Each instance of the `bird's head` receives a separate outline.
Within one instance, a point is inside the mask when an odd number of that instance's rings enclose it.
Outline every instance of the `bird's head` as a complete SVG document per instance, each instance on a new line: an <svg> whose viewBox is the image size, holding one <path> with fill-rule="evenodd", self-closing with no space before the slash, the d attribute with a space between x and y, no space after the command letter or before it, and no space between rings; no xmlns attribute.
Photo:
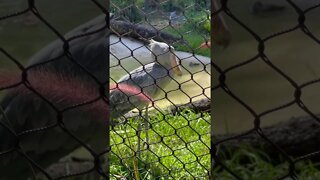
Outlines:
<svg viewBox="0 0 320 180"><path fill-rule="evenodd" d="M178 61L174 52L174 48L165 43L156 41L152 39L151 38L149 45L151 52L152 59L165 67L171 70L172 69L175 74L179 76L183 75L179 65L179 61Z"/></svg>

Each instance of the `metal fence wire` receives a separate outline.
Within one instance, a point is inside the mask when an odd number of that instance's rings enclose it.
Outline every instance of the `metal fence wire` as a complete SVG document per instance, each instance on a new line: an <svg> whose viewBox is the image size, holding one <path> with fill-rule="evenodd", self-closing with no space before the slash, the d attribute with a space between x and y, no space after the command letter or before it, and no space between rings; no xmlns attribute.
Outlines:
<svg viewBox="0 0 320 180"><path fill-rule="evenodd" d="M196 107L195 103L204 102L210 103L210 50L203 51L199 48L200 43L208 40L211 32L205 28L205 23L210 24L209 18L210 14L210 1L124 1L110 0L110 10L112 14L111 22L110 51L110 78L111 86L116 87L127 85L139 89L136 93L124 93L111 89L110 93L111 115L112 126L110 136L111 153L110 158L110 172L112 178L145 179L208 179L210 170L210 112L193 112ZM148 96L144 103L142 97L137 100L136 95ZM202 51L209 57L195 55ZM197 39L197 44L189 40L192 38ZM187 104L189 108L182 108ZM207 111L211 110L208 105Z"/></svg>
<svg viewBox="0 0 320 180"><path fill-rule="evenodd" d="M105 14L77 28L64 36L41 14L36 5L36 1L28 0L28 6L25 10L1 17L1 21L17 18L25 15L34 17L46 26L57 36L58 40L52 43L31 58L29 64L25 66L4 48L0 48L4 59L13 63L19 70L15 72L5 69L1 74L1 91L6 90L1 102L1 179L10 179L33 177L39 179L64 179L76 177L83 178L101 177L109 178L107 155L110 151L110 170L122 166L110 177L119 179L123 177L134 178L145 176L158 178L165 177L177 178L182 177L208 177L209 171L210 115L201 113L196 114L186 110L177 116L159 110L159 101L166 100L173 106L178 107L171 99L176 91L185 95L185 100L180 102L190 102L204 97L208 100L209 85L204 85L194 80L204 74L209 78L209 73L205 68L205 64L198 60L188 65L201 67L194 72L189 71L187 67L179 66L179 62L192 58L197 59L193 52L185 57L175 54L174 42L168 42L160 37L158 28L154 36L141 36L141 40L149 43L149 61L153 58L160 63L151 67L166 73L159 76L150 71L150 76L157 87L151 84L152 88L157 88L170 79L174 84L172 90L158 89L164 96L157 99L143 89L147 87L132 86L124 87L118 82L116 86L110 85L110 97L116 92L125 96L121 105L129 105L129 109L133 109L137 104L131 103L131 97L141 97L131 92L142 89L143 95L141 100L146 97L146 104L152 104L157 113L151 110L148 114L140 111L141 116L144 120L145 130L142 134L139 117L128 118L116 106L120 98L110 99L111 117L118 115L126 121L114 123L111 133L112 144L111 151L107 148L109 143L108 132L104 131L108 128L108 97L106 92L109 82L106 78L108 71L108 31L109 23L107 18L109 14L102 4L96 1L91 1ZM70 160L61 159L80 146L90 160L69 156ZM182 69L190 75L183 81L179 82L172 78L172 72L180 74ZM169 59L175 59L175 61L161 63L162 54L157 51L157 47L163 48L169 54ZM197 25L185 16L174 25L178 26L187 22L191 27ZM199 88L192 94L183 91L184 87L194 84ZM182 33L189 34L191 32L180 32L172 25L168 25L182 37ZM180 38L185 48L192 49L188 42ZM129 69L125 69L118 57L119 67L129 73ZM208 12L203 11L203 21L207 21ZM143 65L140 59L136 59L140 66L147 69L148 65ZM206 37L199 33L200 41L205 41ZM125 46L134 54L134 50L122 43L120 38L120 43ZM115 31L111 32L122 38L124 36ZM151 39L157 40L155 44L150 43ZM129 26L129 32L136 27ZM196 5L188 4L190 9ZM192 31L198 32L195 26ZM172 22L166 17L166 22ZM157 10L159 4L155 3ZM130 97L126 92L132 93ZM91 59L94 63L88 62Z"/></svg>
<svg viewBox="0 0 320 180"><path fill-rule="evenodd" d="M12 54L5 47L1 47L1 62L12 62L19 70L17 74L12 69L0 72L1 111L0 122L0 175L1 179L24 179L28 177L48 179L88 178L125 179L219 179L219 174L226 172L234 179L243 179L236 170L228 166L226 157L223 153L226 144L238 139L242 139L253 134L259 138L259 142L266 142L288 165L287 174L280 174L279 179L291 178L298 179L296 163L319 157L319 148L298 157L293 157L268 136L261 126L261 119L266 116L295 105L319 123L319 118L302 100L303 90L320 82L318 78L299 83L289 76L269 58L265 51L268 41L298 30L319 45L320 41L305 24L307 14L319 8L320 3L303 10L293 1L286 1L298 15L297 25L263 38L256 33L234 14L228 0L221 0L218 10L211 9L213 24L217 15L222 14L249 33L258 44L256 55L224 69L216 60L208 63L207 58L196 54L210 55L209 51L199 49L199 43L209 40L210 34L206 25L209 20L211 2L202 0L176 1L147 0L143 1L123 1L111 0L108 8L102 3L95 0L91 1L104 15L97 18L63 36L39 11L34 0L28 0L28 7L22 11L0 17L0 22L30 14L38 20L54 33L58 39L31 59L30 64L25 66ZM242 100L227 79L232 73L257 61L261 61L288 82L294 90L293 99L275 107L261 111ZM197 112L197 103L204 101L210 102L210 93L214 94L221 90L249 112L253 119L253 128L245 132L231 136L216 136L210 112ZM80 146L89 159L73 158L57 162ZM210 67L218 83L210 86ZM190 39L199 41L194 45ZM112 14L109 23L109 10ZM105 80L109 73L111 79Z"/></svg>
<svg viewBox="0 0 320 180"><path fill-rule="evenodd" d="M220 91L224 94L231 98L252 117L250 121L253 128L242 133L226 136L220 136L216 135L213 127L211 144L212 172L212 178L219 178L219 174L224 172L229 174L231 179L245 179L245 177L237 172L237 168L228 166L227 159L223 152L224 148L219 149L218 147L226 147L233 144L238 143L235 147L241 148L241 142L245 143L247 139L255 139L259 144L263 144L269 147L269 152L274 152L283 158L279 160L273 159L274 165L278 163L286 164L287 173L283 174L277 174L276 179L298 179L299 175L299 169L297 163L319 158L320 149L314 144L311 149L306 140L298 140L300 138L304 139L297 129L301 130L306 122L295 119L298 125L294 129L285 129L290 134L285 141L289 143L280 144L276 139L282 139L285 133L277 137L272 136L282 129L280 128L271 133L266 129L262 127L263 121L262 119L271 115L279 113L280 111L287 110L295 106L307 115L313 125L305 130L309 133L315 132L319 127L319 118L317 109L312 110L304 100L304 96L311 92L306 88L316 87L320 81L318 77L310 78L301 83L301 78L297 80L297 77L302 77L303 72L293 78L292 72L289 76L287 68L293 66L289 64L284 67L279 65L270 55L268 50L270 41L279 39L291 33L296 32L305 35L305 38L319 45L320 41L306 23L314 22L306 17L316 11L320 6L319 1L310 1L307 8L300 6L306 1L299 1L287 0L280 3L287 5L288 9L292 8L296 14L296 24L279 32L269 32L267 36L263 37L253 28L248 25L249 21L239 18L239 15L235 13L235 6L229 5L235 1L227 0L222 0L218 3L222 6L217 7L211 16L216 17L221 15L233 22L234 26L238 26L249 34L253 41L257 42L256 52L253 56L247 59L242 59L236 64L226 67L222 67L221 62L213 56L212 67L214 76L217 80L217 83L212 85L213 95ZM262 62L263 66L271 68L273 74L278 75L284 81L290 84L291 90L284 91L287 94L292 94L291 99L269 109L258 110L258 108L245 101L246 97L242 97L237 94L241 93L235 88L233 88L234 83L228 81L234 72L240 71L245 72L243 68L248 67L257 62ZM299 152L287 151L289 146L301 146L308 150ZM299 141L297 144L290 144L290 135ZM252 83L250 89L252 93L259 85ZM275 83L270 83L269 90L272 91L272 87L276 87ZM285 118L290 119L293 115L288 113ZM214 108L223 104L214 104ZM239 118L238 122L243 122L243 118ZM260 1L259 3L269 3L266 1ZM300 65L307 62L299 61ZM305 52L302 47L300 53ZM299 156L292 155L297 153ZM289 54L295 52L286 52ZM311 141L315 142L315 138ZM279 51L282 51L281 46ZM294 130L293 133L289 132Z"/></svg>
<svg viewBox="0 0 320 180"><path fill-rule="evenodd" d="M82 177L86 179L92 177L101 177L108 178L107 164L104 159L109 150L106 148L108 144L108 133L106 133L107 107L108 100L106 94L108 84L106 79L108 63L108 40L109 14L105 3L94 0L87 2L103 15L72 31L68 35L63 35L41 14L42 10L37 7L39 1L30 0L24 1L26 9L0 17L0 22L8 26L5 22L12 21L22 18L21 24L31 25L37 23L46 26L50 32L54 34L58 40L55 41L31 58L28 65L24 66L22 59L14 58L20 54L13 54L5 47L1 47L1 64L12 64L17 68L7 69L1 68L0 89L2 93L0 119L0 179L25 179L29 177L37 179L64 179ZM57 161L79 147L83 148L89 159ZM5 8L7 4L16 2L0 2L0 5ZM1 40L6 39L1 34Z"/></svg>

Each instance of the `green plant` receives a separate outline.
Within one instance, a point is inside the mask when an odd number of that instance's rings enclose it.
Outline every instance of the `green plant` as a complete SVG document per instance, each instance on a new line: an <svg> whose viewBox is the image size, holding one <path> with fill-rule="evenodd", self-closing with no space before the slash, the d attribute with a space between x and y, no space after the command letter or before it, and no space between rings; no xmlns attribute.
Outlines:
<svg viewBox="0 0 320 180"><path fill-rule="evenodd" d="M206 175L210 166L209 148L210 140L210 114L206 113L198 113L188 110L184 110L181 114L171 115L165 115L161 113L157 113L150 117L149 123L152 128L148 130L149 142L149 146L148 148L144 146L141 153L141 156L137 158L136 146L137 146L137 137L135 133L139 120L136 118L131 118L128 122L128 124L119 126L113 129L111 133L112 141L112 150L111 173L125 177L131 177L137 175L135 168L139 170L139 175L140 179L153 179L165 175L176 178L187 177L191 177L189 173L190 173L194 176L199 177ZM143 131L140 136L142 140L147 136ZM133 163L131 161L136 158L138 159L138 163ZM189 172L188 172L183 169L183 163L185 167ZM138 168L134 166L138 164ZM121 158L120 163L118 163Z"/></svg>
<svg viewBox="0 0 320 180"><path fill-rule="evenodd" d="M276 179L286 174L288 174L289 170L289 164L283 160L283 163L277 164L273 162L270 156L262 150L260 149L253 148L248 145L242 145L239 149L235 151L231 151L228 149L221 149L222 153L220 155L223 157L225 157L223 161L226 166L233 172L239 176L244 179L252 180L259 179L263 180ZM319 176L320 172L319 168L319 164L308 161L301 161L295 164L296 170L295 172L300 179L313 179ZM212 173L215 179L230 180L235 178L227 171L218 167ZM279 159L284 159L280 156Z"/></svg>

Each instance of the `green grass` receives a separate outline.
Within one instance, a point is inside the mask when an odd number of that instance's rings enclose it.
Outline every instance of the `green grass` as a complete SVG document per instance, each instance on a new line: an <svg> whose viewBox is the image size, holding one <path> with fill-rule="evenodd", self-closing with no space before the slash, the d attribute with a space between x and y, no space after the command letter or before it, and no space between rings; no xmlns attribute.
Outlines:
<svg viewBox="0 0 320 180"><path fill-rule="evenodd" d="M208 172L210 169L210 156L209 152L210 142L210 115L206 114L201 119L200 115L189 111L184 113L184 116L170 116L163 117L161 114L151 117L150 121L152 125L152 129L148 130L149 142L149 150L144 147L140 157L137 153L138 139L136 132L139 121L138 119L130 119L130 124L118 126L110 133L111 139L112 153L110 157L110 171L114 179L134 179L192 179L192 177L197 177L197 179L208 179ZM210 57L210 49L198 49L200 44L210 37L210 36L204 25L207 19L207 14L204 12L193 12L192 8L185 13L188 20L177 27L173 27L169 26L161 30L177 36L183 35L183 39L187 42L188 45L178 44L174 44L175 50L188 52ZM146 134L142 131L141 136L142 145L145 139ZM160 19L153 19L153 25ZM181 96L181 92L178 92L176 97ZM190 95L198 90L190 91ZM175 133L174 129L178 129ZM178 99L185 99L181 97ZM195 88L197 85L193 85Z"/></svg>
<svg viewBox="0 0 320 180"><path fill-rule="evenodd" d="M160 113L151 116L149 121L152 128L148 130L149 142L149 149L143 146L140 158L137 152L137 148L138 138L135 131L139 123L139 119L131 118L126 125L116 126L111 132L111 140L112 152L110 158L110 171L114 178L125 178L130 179L134 177L137 179L156 179L157 177L161 179L190 179L195 176L199 179L208 179L207 172L210 168L210 156L209 152L210 142L210 126L211 118L210 114L198 114L186 109L181 115L170 115L164 116ZM220 149L220 155L224 160L224 164L236 174L244 179L253 180L257 179L266 180L278 178L287 174L289 166L282 157L278 157L281 163L276 164L274 159L260 149L255 149L245 145L233 152L227 149ZM320 164L311 162L312 161L300 161L295 164L295 173L301 180L314 179L320 175ZM235 179L230 173L218 166L213 172L214 179L229 180ZM146 135L143 131L141 134L142 145ZM185 168L182 164L186 164Z"/></svg>
<svg viewBox="0 0 320 180"><path fill-rule="evenodd" d="M193 53L205 56L210 57L210 49L199 49L200 44L210 39L210 34L208 30L206 29L205 24L207 23L208 19L208 15L206 11L205 10L199 11L195 11L192 9L188 9L185 13L186 21L179 26L177 27L170 27L165 29L164 31L182 38L183 40L187 42L187 44L176 44L175 46L176 50L181 51Z"/></svg>
<svg viewBox="0 0 320 180"><path fill-rule="evenodd" d="M169 12L174 11L172 8L183 8L186 21L182 21L177 25L172 24L171 26L167 25L161 28L157 27L160 31L169 33L177 36L182 38L187 44L178 43L173 45L178 51L188 52L210 57L210 49L198 49L199 45L205 41L210 39L210 34L207 26L208 24L209 13L204 6L199 10L195 10L194 5L195 1L191 0L185 1L179 0L163 1L159 7L161 13L153 12L147 15L143 14L138 11L129 11L135 15L128 14L128 16L132 16L131 20L137 23L145 22L145 18L150 22L146 23L149 25L149 23L157 25L162 24L164 20L166 24L168 23L168 19L163 17L164 14L168 14ZM112 0L111 11L119 11L114 7L123 8L128 7L128 4L132 4L132 1L126 1ZM135 0L135 5L141 10L144 4L142 0Z"/></svg>
<svg viewBox="0 0 320 180"><path fill-rule="evenodd" d="M132 117L126 125L116 126L111 132L111 144L112 148L111 161L111 174L120 177L132 178L134 176L140 179L153 179L157 177L179 179L184 178L189 179L193 176L204 179L207 175L210 168L210 155L209 151L210 143L210 117L209 113L197 114L189 110L185 110L179 115L164 115L160 113L150 117L149 121L151 129L147 131L149 139L149 149L145 146L141 146L142 151L140 157L137 152L138 144L138 139L136 132L140 120ZM146 132L141 132L141 145L145 140L146 136Z"/></svg>
<svg viewBox="0 0 320 180"><path fill-rule="evenodd" d="M229 169L237 175L244 179L249 180L253 180L257 179L264 180L276 179L281 177L287 175L289 171L289 164L285 162L283 158L279 157L283 163L278 164L274 164L269 156L264 152L260 150L252 148L248 146L244 146L231 154L229 152L221 154L229 154L228 157L230 157L223 162ZM309 161L300 161L295 164L295 173L299 179L305 180L310 179L317 179L320 175L320 163L314 163L308 160ZM214 179L225 180L231 180L235 179L230 173L218 166L213 172Z"/></svg>

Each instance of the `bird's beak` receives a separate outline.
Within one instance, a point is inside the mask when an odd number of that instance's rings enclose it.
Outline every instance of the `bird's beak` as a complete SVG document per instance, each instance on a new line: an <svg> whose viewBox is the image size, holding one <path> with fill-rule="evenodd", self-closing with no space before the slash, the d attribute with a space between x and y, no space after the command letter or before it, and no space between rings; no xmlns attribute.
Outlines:
<svg viewBox="0 0 320 180"><path fill-rule="evenodd" d="M173 53L171 56L171 66L173 70L173 71L176 75L181 76L182 74L182 72L179 65L178 65L176 57Z"/></svg>

